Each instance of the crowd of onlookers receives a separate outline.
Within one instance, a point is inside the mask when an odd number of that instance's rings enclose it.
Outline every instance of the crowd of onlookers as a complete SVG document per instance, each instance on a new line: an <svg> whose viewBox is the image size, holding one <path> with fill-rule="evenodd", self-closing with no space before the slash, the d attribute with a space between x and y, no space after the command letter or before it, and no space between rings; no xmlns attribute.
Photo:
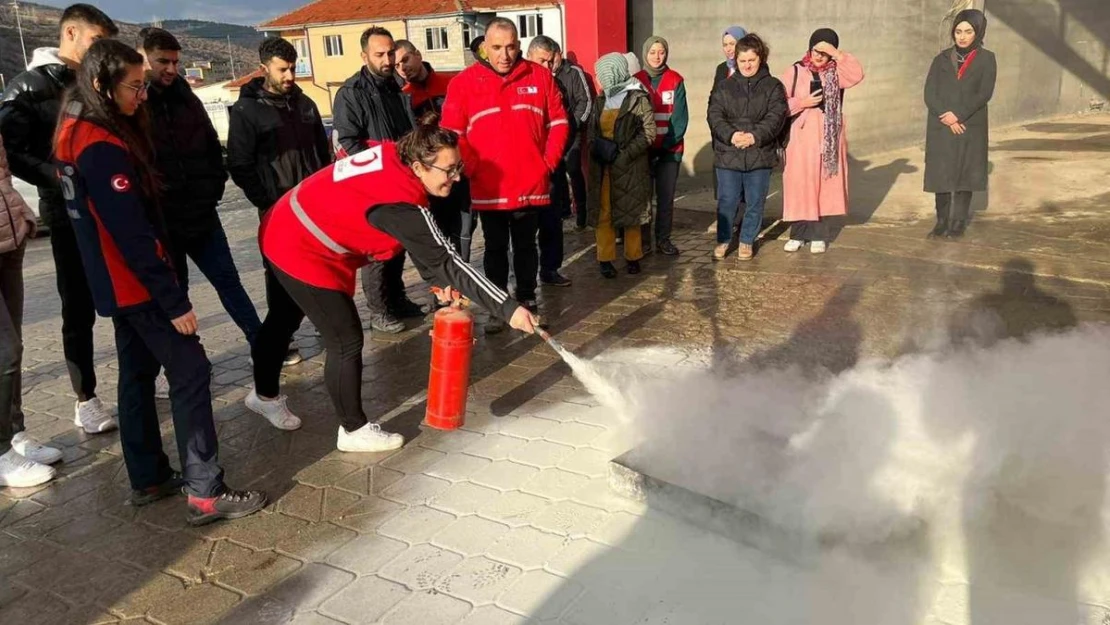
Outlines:
<svg viewBox="0 0 1110 625"><path fill-rule="evenodd" d="M345 451L392 450L405 442L361 413L362 331L351 298L358 268L373 330L394 334L435 307L411 301L403 281L406 248L417 267L476 291L492 314L485 332L533 328L540 287L571 287L562 270L564 232L593 228L599 272L616 279L618 246L628 274L640 274L645 254L680 255L672 237L675 197L690 120L684 77L669 65L670 45L664 37L648 37L640 54L607 53L588 71L574 63L551 37L534 37L524 51L514 22L495 18L472 47L477 63L460 72L439 72L424 60L417 46L377 26L365 30L360 41L365 65L336 92L330 142L317 107L295 82L296 49L283 38L266 38L259 47L261 75L244 84L231 111L226 157L203 106L180 74L181 45L173 33L146 27L133 47L116 39L117 25L97 7L76 3L61 15L59 48L37 49L27 70L6 87L0 114L0 486L30 486L50 480L63 454L25 433L20 398L22 256L37 224L8 179L12 174L38 187L42 219L49 228L62 311L62 346L75 397L74 424L92 436L118 428L136 506L185 490L191 523L244 516L266 505L265 493L229 489L218 465L208 363L189 296L188 259L206 276L251 348L256 383L245 404L280 430L302 425L277 387L281 367L301 360L289 340L307 312L329 352L324 376L341 422L336 446ZM738 238L737 259L754 258L773 172L782 171L784 220L792 225L784 251L825 253L837 218L849 212L845 94L864 80L863 66L828 28L815 30L800 58L773 76L764 38L733 25L722 32L723 63L717 68L708 104L717 202L717 261L725 258ZM982 12L965 10L953 23L953 46L936 57L925 85L928 122L925 190L936 194L937 225L930 237L959 238L967 227L971 194L986 188L987 103L994 87L995 57L981 46L986 25ZM229 177L257 209L266 237L262 245L268 315L261 320L239 277L217 209ZM119 366L118 412L114 415L97 395L92 333L97 313L112 320ZM162 449L154 398L169 397L182 467L175 472ZM318 246L319 263L290 259L287 244ZM473 235L482 227L484 276L470 266ZM380 171L390 183L385 190L350 180ZM345 220L320 221L328 210Z"/></svg>

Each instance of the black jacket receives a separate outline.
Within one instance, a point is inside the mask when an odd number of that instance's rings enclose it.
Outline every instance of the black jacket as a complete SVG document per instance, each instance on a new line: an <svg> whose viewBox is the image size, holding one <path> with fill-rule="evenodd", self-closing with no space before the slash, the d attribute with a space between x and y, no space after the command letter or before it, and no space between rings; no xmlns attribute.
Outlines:
<svg viewBox="0 0 1110 625"><path fill-rule="evenodd" d="M554 75L557 84L563 96L564 107L566 110L571 129L572 140L568 142L568 149L573 142L577 140L578 133L585 129L592 110L594 96L588 80L583 69L568 60L564 60Z"/></svg>
<svg viewBox="0 0 1110 625"><path fill-rule="evenodd" d="M53 228L71 228L65 209L65 201L58 181L53 156L53 141L64 90L75 82L75 73L62 62L54 48L41 48L36 50L28 69L11 80L0 98L0 128L13 175L38 188L40 214L45 224Z"/></svg>
<svg viewBox="0 0 1110 625"><path fill-rule="evenodd" d="M364 66L359 72L350 77L336 93L333 109L334 130L339 144L349 156L366 148L366 141L398 140L415 127L411 95L401 92L401 88L395 79L373 77Z"/></svg>
<svg viewBox="0 0 1110 625"><path fill-rule="evenodd" d="M731 77L719 83L710 98L708 113L708 120L714 141L715 167L739 171L748 171L775 167L778 161L776 151L780 134L787 117L788 110L785 88L779 80L770 74L766 66L762 66L755 76L747 79L738 72ZM732 146L731 137L736 131L752 133L756 140L755 145L741 150Z"/></svg>
<svg viewBox="0 0 1110 625"><path fill-rule="evenodd" d="M156 156L156 163L163 187L160 204L170 233L186 236L204 234L212 231L220 224L216 208L223 195L228 176L223 163L222 151L218 136L204 106L183 78L179 77L168 87L151 85L147 102L152 118L151 130Z"/></svg>
<svg viewBox="0 0 1110 625"><path fill-rule="evenodd" d="M279 198L303 180L331 162L331 151L319 112L314 102L296 86L289 95L276 95L264 90L265 76L254 79L242 87L239 99L231 109L228 142L228 169L232 179L260 211L268 211Z"/></svg>

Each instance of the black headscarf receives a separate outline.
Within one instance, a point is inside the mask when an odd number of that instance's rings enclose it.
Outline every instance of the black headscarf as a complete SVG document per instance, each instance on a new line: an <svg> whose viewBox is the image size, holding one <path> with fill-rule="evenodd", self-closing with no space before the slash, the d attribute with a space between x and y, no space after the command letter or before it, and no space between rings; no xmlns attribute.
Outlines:
<svg viewBox="0 0 1110 625"><path fill-rule="evenodd" d="M961 48L960 52L966 52L970 50L979 48L984 40L987 23L987 19L982 11L975 9L968 9L962 11L957 14L952 24L951 35L954 42L955 38L955 31L958 25L964 22L969 23L973 28L975 32L975 39L971 46L965 50Z"/></svg>
<svg viewBox="0 0 1110 625"><path fill-rule="evenodd" d="M809 49L811 50L819 43L824 42L830 44L835 48L839 48L839 36L832 28L820 28L813 32L809 41Z"/></svg>

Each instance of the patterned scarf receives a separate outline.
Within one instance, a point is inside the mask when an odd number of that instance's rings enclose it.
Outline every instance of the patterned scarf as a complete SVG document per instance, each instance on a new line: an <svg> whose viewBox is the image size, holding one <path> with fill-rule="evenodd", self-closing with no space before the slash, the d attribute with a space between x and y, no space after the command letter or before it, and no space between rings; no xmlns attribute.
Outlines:
<svg viewBox="0 0 1110 625"><path fill-rule="evenodd" d="M635 82L638 85L638 80L631 77L627 60L622 54L614 52L602 56L595 64L595 75L607 97L613 97Z"/></svg>
<svg viewBox="0 0 1110 625"><path fill-rule="evenodd" d="M825 179L837 176L839 169L839 140L843 125L842 108L842 95L836 68L836 62L830 59L825 66L818 68L813 64L810 51L801 61L801 65L812 72L820 78L822 83L824 110L824 136L822 148L822 160Z"/></svg>

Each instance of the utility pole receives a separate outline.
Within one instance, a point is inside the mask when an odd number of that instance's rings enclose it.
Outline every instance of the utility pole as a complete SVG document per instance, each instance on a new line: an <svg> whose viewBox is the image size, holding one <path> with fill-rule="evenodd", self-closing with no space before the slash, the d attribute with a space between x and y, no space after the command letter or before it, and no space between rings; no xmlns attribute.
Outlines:
<svg viewBox="0 0 1110 625"><path fill-rule="evenodd" d="M234 59L232 45L230 39L230 35L228 35L227 38L229 53L229 58L231 73L231 77L233 80L236 76Z"/></svg>
<svg viewBox="0 0 1110 625"><path fill-rule="evenodd" d="M12 0L12 7L15 13L20 40L21 48L24 60L25 67L29 64L27 56L23 33L21 25L21 18L19 12L18 0Z"/></svg>

